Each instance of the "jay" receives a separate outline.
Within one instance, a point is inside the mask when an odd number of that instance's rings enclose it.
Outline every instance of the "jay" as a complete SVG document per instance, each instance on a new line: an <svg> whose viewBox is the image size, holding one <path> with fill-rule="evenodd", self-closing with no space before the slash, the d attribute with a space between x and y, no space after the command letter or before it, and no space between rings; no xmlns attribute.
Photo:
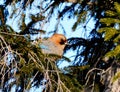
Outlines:
<svg viewBox="0 0 120 92"><path fill-rule="evenodd" d="M55 54L61 56L62 56L64 49L67 44L67 40L65 36L61 34L56 34L58 33L54 34L49 38L46 40L42 40L40 44L39 45L42 50L43 53L46 54Z"/></svg>

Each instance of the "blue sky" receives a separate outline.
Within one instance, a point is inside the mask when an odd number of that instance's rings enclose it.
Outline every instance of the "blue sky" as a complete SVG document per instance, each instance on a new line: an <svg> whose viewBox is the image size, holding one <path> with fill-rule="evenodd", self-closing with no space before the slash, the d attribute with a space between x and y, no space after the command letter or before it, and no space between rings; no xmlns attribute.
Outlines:
<svg viewBox="0 0 120 92"><path fill-rule="evenodd" d="M83 24L79 25L76 30L76 31L73 32L72 27L74 23L77 19L76 17L70 19L65 16L63 20L60 21L60 22L64 28L66 32L65 36L68 38L75 37L77 37L88 38L89 34L89 33L94 26L94 22L93 19L91 19L86 28L87 28L87 31L85 31L83 27L85 25ZM48 37L52 35L53 34L48 34L49 32L54 30L55 26L57 21L56 20L58 15L57 14L57 8L50 21L51 22L44 23L47 21L43 21L40 25L40 23L37 23L36 28L41 26L42 24L42 28L41 29L46 31L46 34L39 34L35 36L32 37L33 39L37 37L39 38L39 36L46 37ZM19 3L18 5L14 6L18 8L17 13L16 11L17 16L12 17L14 18L9 18L10 16L9 17L8 15L9 21L7 21L7 24L11 26L16 32L19 32L20 31L18 27L21 17L19 13L25 12L21 10L20 7L19 5L18 7ZM40 12L40 10L36 8L36 6L41 4L42 3L38 2L38 0L35 0L30 11L29 6L26 10L26 24L30 21L31 21L29 17L29 14L35 14L39 12ZM67 53L64 55L68 57L68 58L76 54L74 50L74 52L70 50L69 53ZM62 33L63 35L63 30L61 26L59 26L57 31L59 32L57 33ZM9 7L9 12L10 14L12 9L13 11L13 8L9 6L8 9ZM62 10L62 6L64 6L66 4L68 3L66 3L62 5L59 9L60 10ZM74 60L74 57L72 57L71 60ZM67 64L62 64L61 67L64 65L65 65ZM70 4L70 3L68 4L69 6ZM47 16L47 13L46 14Z"/></svg>
<svg viewBox="0 0 120 92"><path fill-rule="evenodd" d="M87 26L87 30L86 32L83 28L84 24L82 26L82 24L77 27L76 31L73 32L72 27L75 21L76 21L76 17L69 19L65 16L63 20L60 22L63 26L66 32L66 36L67 38L76 37L88 38L90 30L94 27L94 21L95 20L91 19ZM57 14L58 13L55 13L52 18L50 22L44 24L44 22L42 23L43 25L42 29L45 30L46 30L47 33L45 35L43 34L40 36L44 37L48 37L51 35L48 35L48 32L53 31L54 28L56 24ZM20 31L18 27L19 23L18 25L18 21L19 21L21 17L18 15L17 17L15 16L7 21L7 24L11 26L12 28L18 32ZM37 9L36 9L35 5L37 5L41 3L37 1L39 0L36 0L33 5L32 7L33 9L31 10L27 9L26 12L27 10L26 14L27 12L26 23L27 23L31 20L28 18L29 14L36 14L36 13L41 11ZM76 54L75 51L69 50L71 51L69 51L64 55L67 57L71 59L72 62L74 59L74 57L71 57ZM68 62L64 61L65 62L60 63L59 67L62 68L70 64ZM39 89L33 88L32 88L30 92L40 92L42 85ZM58 33L62 33L63 34L62 28L59 25ZM20 10L19 6L15 6L18 7L18 12L17 12L18 14L23 12L24 11ZM9 12L11 12L12 8L11 7L7 7L9 8ZM41 24L38 23L36 26L37 27L39 27ZM35 37L39 37L40 35L40 34L38 35L33 37L33 38ZM14 92L14 88L13 88L11 92ZM0 3L1 5L1 2L4 0L1 0ZM10 17L9 15L8 18ZM14 18L15 17L17 18Z"/></svg>

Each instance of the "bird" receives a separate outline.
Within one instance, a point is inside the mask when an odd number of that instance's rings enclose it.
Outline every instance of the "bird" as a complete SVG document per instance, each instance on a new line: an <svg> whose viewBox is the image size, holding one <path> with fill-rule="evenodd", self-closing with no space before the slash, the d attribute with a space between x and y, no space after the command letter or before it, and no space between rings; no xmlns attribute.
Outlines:
<svg viewBox="0 0 120 92"><path fill-rule="evenodd" d="M46 40L41 40L41 44L40 42L39 46L41 49L43 54L53 54L57 55L62 56L64 51L65 46L68 45L67 38L62 34L54 33L56 34L54 34Z"/></svg>
<svg viewBox="0 0 120 92"><path fill-rule="evenodd" d="M79 1L77 0L65 0L68 2L73 3L77 3Z"/></svg>

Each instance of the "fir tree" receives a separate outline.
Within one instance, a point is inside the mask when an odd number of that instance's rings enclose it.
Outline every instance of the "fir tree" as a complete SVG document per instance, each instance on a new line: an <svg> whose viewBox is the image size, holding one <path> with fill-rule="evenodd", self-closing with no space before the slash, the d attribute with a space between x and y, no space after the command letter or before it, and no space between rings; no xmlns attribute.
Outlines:
<svg viewBox="0 0 120 92"><path fill-rule="evenodd" d="M22 92L29 91L33 87L45 86L45 89L42 91L49 92L75 92L73 91L79 92L83 91L88 92L92 91L93 92L100 92L107 91L106 88L110 85L111 81L106 79L111 75L108 73L115 71L114 74L110 78L113 84L117 82L120 74L116 70L119 69L119 55L120 51L119 40L120 36L119 35L119 27L120 21L119 17L120 9L119 0L76 0L72 1L68 0L48 0L42 1L37 7L34 4L35 0L4 0L4 4L0 4L0 89L4 92L10 92L13 87L15 88L15 92ZM65 48L65 51L68 51L70 49L77 51L77 54L73 63L71 66L65 68L63 71L59 69L54 61L58 60L60 57L56 55L46 55L42 53L41 48L36 45L31 45L31 35L39 34L43 34L47 31L42 29L42 27L46 22L47 24L56 12L58 16L57 21L54 30L51 30L51 34L57 32L61 21L64 19L64 16L68 16L69 19L74 17L78 18L77 19L72 28L74 32L80 24L84 25L83 27L86 32L87 25L91 18L94 18L95 22L95 28L91 29L90 38L85 39L77 37L68 39L70 45ZM18 29L17 31L6 23L11 19L17 21ZM39 10L35 14L27 14L27 9L32 10L34 5L36 10ZM112 84L110 91L114 88L119 87ZM38 29L34 26L39 23L40 27ZM69 61L69 59L63 56L62 59ZM26 18L29 18L30 20L27 24L26 22ZM62 26L63 32L65 33L68 31L64 30L64 26ZM62 9L60 9L60 5L64 5ZM8 10L11 6L11 11ZM105 83L107 80L108 84Z"/></svg>

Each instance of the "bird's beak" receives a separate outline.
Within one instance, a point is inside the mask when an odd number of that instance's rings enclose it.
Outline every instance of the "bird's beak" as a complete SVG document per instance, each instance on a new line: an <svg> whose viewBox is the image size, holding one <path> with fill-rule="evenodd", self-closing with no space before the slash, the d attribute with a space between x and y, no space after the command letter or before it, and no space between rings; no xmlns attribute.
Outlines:
<svg viewBox="0 0 120 92"><path fill-rule="evenodd" d="M71 45L67 42L65 42L65 45Z"/></svg>

